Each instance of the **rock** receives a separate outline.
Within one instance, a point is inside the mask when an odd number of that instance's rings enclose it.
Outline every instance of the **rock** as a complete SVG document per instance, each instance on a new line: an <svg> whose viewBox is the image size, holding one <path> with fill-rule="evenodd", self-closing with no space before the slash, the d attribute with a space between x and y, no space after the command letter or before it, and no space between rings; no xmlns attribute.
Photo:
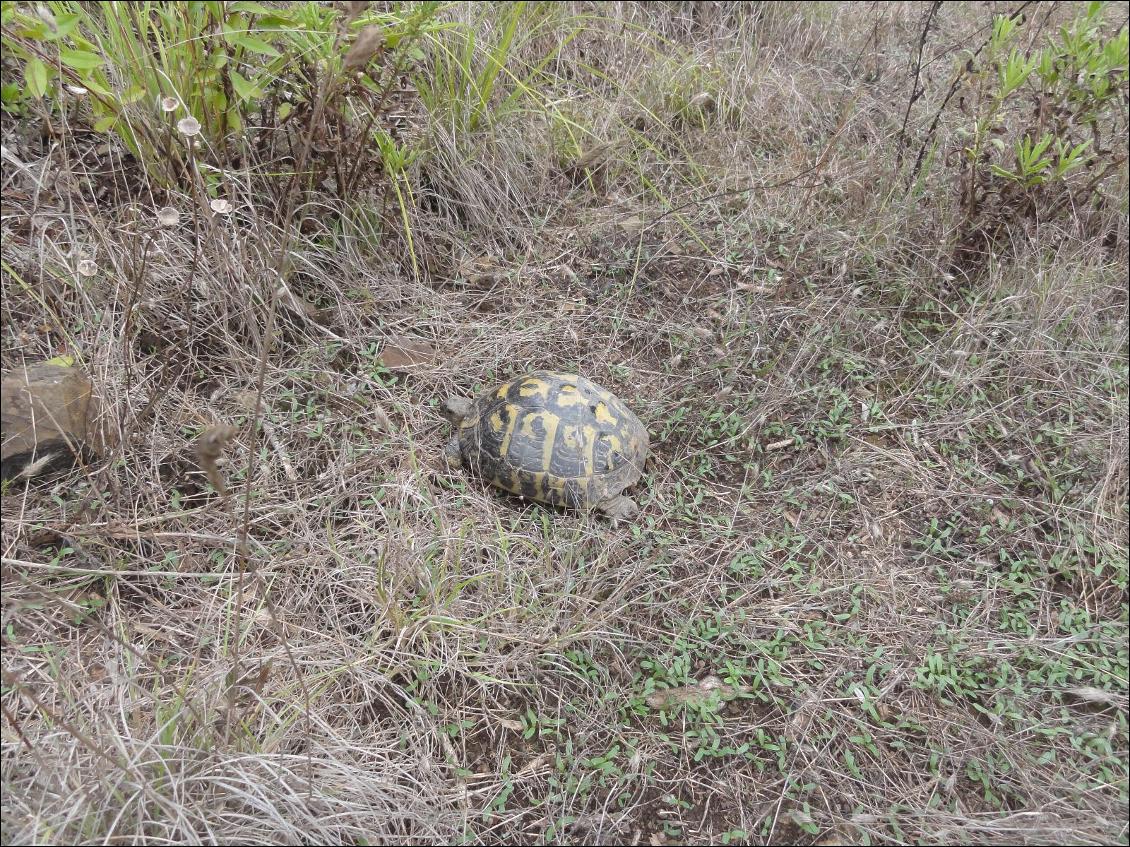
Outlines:
<svg viewBox="0 0 1130 847"><path fill-rule="evenodd" d="M0 454L0 477L8 479L17 475L32 476L70 466L82 451L99 452L102 446L95 434L94 420L96 409L90 381L75 367L58 359L24 366L5 373L0 381L0 433L3 439Z"/></svg>

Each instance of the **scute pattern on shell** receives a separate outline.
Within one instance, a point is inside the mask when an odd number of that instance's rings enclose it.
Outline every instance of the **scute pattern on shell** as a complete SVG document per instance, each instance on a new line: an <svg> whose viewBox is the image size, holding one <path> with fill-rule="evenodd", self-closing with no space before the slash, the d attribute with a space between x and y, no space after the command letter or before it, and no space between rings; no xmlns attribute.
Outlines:
<svg viewBox="0 0 1130 847"><path fill-rule="evenodd" d="M536 371L516 378L476 398L468 415L460 422L458 432L459 451L465 464L496 486L523 497L555 505L586 509L617 495L640 479L649 450L648 432L638 418L614 394L575 374Z"/></svg>

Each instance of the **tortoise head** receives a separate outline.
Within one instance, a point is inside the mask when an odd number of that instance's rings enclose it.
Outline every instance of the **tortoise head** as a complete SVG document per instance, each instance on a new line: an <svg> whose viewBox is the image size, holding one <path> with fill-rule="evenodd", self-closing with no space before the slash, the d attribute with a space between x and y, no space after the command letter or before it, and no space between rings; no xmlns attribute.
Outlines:
<svg viewBox="0 0 1130 847"><path fill-rule="evenodd" d="M465 397L451 397L446 402L443 409L445 416L454 423L458 424L470 413L472 406L472 400Z"/></svg>

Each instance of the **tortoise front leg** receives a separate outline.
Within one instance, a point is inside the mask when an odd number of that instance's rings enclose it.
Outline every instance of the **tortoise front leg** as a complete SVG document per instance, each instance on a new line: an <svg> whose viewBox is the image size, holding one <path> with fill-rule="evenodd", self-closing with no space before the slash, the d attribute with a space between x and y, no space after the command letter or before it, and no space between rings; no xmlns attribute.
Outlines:
<svg viewBox="0 0 1130 847"><path fill-rule="evenodd" d="M452 436L445 446L444 452L444 456L450 468L455 469L459 467L462 463L462 456L458 434Z"/></svg>

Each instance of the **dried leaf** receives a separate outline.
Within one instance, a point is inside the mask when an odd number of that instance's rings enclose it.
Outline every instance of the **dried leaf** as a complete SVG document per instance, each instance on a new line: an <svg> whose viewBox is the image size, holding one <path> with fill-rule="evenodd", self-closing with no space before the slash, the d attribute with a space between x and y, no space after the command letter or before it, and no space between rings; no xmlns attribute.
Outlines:
<svg viewBox="0 0 1130 847"><path fill-rule="evenodd" d="M792 438L786 438L766 445L765 452L771 452L787 448L795 444L795 440Z"/></svg>
<svg viewBox="0 0 1130 847"><path fill-rule="evenodd" d="M752 690L748 685L734 686L723 683L719 677L713 675L705 677L700 683L655 692L646 698L646 704L655 709L665 709L680 704L692 703L703 700L717 693L721 700L728 701Z"/></svg>
<svg viewBox="0 0 1130 847"><path fill-rule="evenodd" d="M1125 698L1120 698L1118 694L1099 688L1091 686L1080 686L1067 689L1067 693L1072 695L1077 698L1091 703L1116 704Z"/></svg>
<svg viewBox="0 0 1130 847"><path fill-rule="evenodd" d="M346 26L355 20L368 8L370 4L369 0L349 0L345 4L346 15L345 19Z"/></svg>
<svg viewBox="0 0 1130 847"><path fill-rule="evenodd" d="M840 827L835 829L820 839L814 842L814 847L839 847L839 845L853 845L859 843L858 839L847 833L846 828Z"/></svg>
<svg viewBox="0 0 1130 847"><path fill-rule="evenodd" d="M382 364L391 370L410 370L426 366L434 363L436 356L436 350L427 342L399 337L390 340L383 348L379 357Z"/></svg>
<svg viewBox="0 0 1130 847"><path fill-rule="evenodd" d="M343 60L343 70L347 72L365 67L383 46L384 40L383 28L373 25L363 28Z"/></svg>
<svg viewBox="0 0 1130 847"><path fill-rule="evenodd" d="M254 668L234 667L225 675L225 698L231 707L247 699L250 693L261 695L264 686L271 672L272 660L268 660Z"/></svg>
<svg viewBox="0 0 1130 847"><path fill-rule="evenodd" d="M708 92L703 91L698 93L691 98L688 104L690 108L706 111L712 111L716 106L716 101L713 95Z"/></svg>
<svg viewBox="0 0 1130 847"><path fill-rule="evenodd" d="M492 259L488 255L473 259L467 258L460 262L457 275L473 286L486 288L493 285L505 277L505 271Z"/></svg>
<svg viewBox="0 0 1130 847"><path fill-rule="evenodd" d="M585 150L575 161L571 166L572 171L578 172L598 166L608 159L608 155L612 150L614 146L613 142L604 142L595 145Z"/></svg>
<svg viewBox="0 0 1130 847"><path fill-rule="evenodd" d="M637 215L631 215L623 218L618 218L615 223L617 229L626 234L631 235L637 234L644 228L645 224L644 220Z"/></svg>
<svg viewBox="0 0 1130 847"><path fill-rule="evenodd" d="M218 468L218 461L228 443L238 432L237 428L229 425L219 424L208 429L199 437L196 443L196 450L198 463L215 489L223 496L227 496L227 491L223 477Z"/></svg>
<svg viewBox="0 0 1130 847"><path fill-rule="evenodd" d="M256 391L250 390L241 390L233 393L231 399L239 408L250 413L254 413L257 409L262 410L267 410L267 405L264 400L260 400Z"/></svg>

